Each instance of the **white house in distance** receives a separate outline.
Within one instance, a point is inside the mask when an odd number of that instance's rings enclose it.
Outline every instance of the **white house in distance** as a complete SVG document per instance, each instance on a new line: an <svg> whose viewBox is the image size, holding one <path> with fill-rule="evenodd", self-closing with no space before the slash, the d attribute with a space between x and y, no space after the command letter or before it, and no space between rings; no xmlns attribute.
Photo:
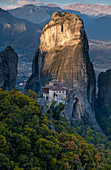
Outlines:
<svg viewBox="0 0 111 170"><path fill-rule="evenodd" d="M47 101L48 99L50 104L52 101L58 101L56 102L65 104L66 102L67 92L67 88L62 85L61 83L57 82L49 82L49 84L48 84L44 87L42 87L43 96Z"/></svg>

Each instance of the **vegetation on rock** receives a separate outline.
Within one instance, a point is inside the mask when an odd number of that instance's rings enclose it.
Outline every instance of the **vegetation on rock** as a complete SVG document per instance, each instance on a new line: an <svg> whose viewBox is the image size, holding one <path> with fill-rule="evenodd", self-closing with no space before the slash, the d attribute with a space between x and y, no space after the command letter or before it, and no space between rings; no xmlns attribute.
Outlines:
<svg viewBox="0 0 111 170"><path fill-rule="evenodd" d="M10 92L0 89L0 164L1 162L0 168L1 170L8 169L14 169L14 170L18 169L22 170L24 169L41 170L50 169L48 170L55 169L53 170L60 169L58 170L67 169L95 169L93 168L102 169L111 169L111 158L110 145L107 144L103 146L103 144L101 143L102 146L97 146L101 142L96 140L102 136L96 134L91 130L87 131L86 139L90 136L95 139L95 146L91 140L86 142L77 132L79 130L75 126L70 128L68 121L64 118L58 117L58 120L50 120L54 123L56 131L53 131L49 129L50 126L47 118L41 111L38 105L35 100L28 97L14 90ZM103 140L106 140L105 135Z"/></svg>
<svg viewBox="0 0 111 170"><path fill-rule="evenodd" d="M30 89L27 91L25 89L25 95L26 95L33 99L37 100L40 96L35 92Z"/></svg>
<svg viewBox="0 0 111 170"><path fill-rule="evenodd" d="M101 127L105 133L109 140L111 140L111 119L110 119L108 114L107 111L107 105L104 105L101 111L102 112L97 112L96 117L97 120Z"/></svg>

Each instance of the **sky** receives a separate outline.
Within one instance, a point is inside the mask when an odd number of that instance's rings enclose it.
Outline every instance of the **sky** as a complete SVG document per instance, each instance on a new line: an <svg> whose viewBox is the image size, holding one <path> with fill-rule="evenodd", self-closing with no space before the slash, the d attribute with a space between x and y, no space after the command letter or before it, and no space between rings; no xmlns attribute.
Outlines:
<svg viewBox="0 0 111 170"><path fill-rule="evenodd" d="M0 0L0 7L5 9L9 9L18 7L28 4L40 5L44 5L50 3L55 3L62 7L63 6L66 4L77 3L81 3L96 4L100 4L111 5L111 0Z"/></svg>

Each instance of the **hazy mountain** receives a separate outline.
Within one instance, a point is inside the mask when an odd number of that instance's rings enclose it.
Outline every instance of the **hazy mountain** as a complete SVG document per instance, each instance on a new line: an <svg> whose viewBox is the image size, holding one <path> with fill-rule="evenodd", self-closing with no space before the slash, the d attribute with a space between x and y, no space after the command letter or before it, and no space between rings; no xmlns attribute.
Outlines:
<svg viewBox="0 0 111 170"><path fill-rule="evenodd" d="M89 43L90 58L91 60L94 64L94 65L96 72L97 76L101 71L105 71L110 68L111 68L111 42L100 41L96 40L90 40Z"/></svg>
<svg viewBox="0 0 111 170"><path fill-rule="evenodd" d="M110 34L110 30L111 16L102 16L104 17L97 16L99 17L93 15L96 15L103 15L109 13L111 14L111 6L102 5L94 4L88 4L76 3L78 4L73 4L65 6L61 9L57 4L48 4L45 6L26 5L22 7L17 8L9 11L11 14L18 18L26 19L31 22L40 24L43 26L48 22L49 22L52 17L52 15L55 11L64 12L68 12L72 14L74 14L73 13L77 15L84 21L86 27L87 24L86 30L88 35L88 38L100 40L110 41L111 39ZM90 16L88 15L92 15L94 16ZM82 13L84 14L81 14Z"/></svg>
<svg viewBox="0 0 111 170"><path fill-rule="evenodd" d="M24 20L16 18L13 16L8 12L1 9L0 10L0 48L1 50L5 48L5 47L10 45L11 46L19 53L25 54L29 56L32 55L32 50L34 54L34 52L37 48L39 45L39 38L41 33L41 29L42 29L40 25L36 24L34 24L26 20Z"/></svg>
<svg viewBox="0 0 111 170"><path fill-rule="evenodd" d="M62 8L66 10L68 9L73 10L75 10L81 12L82 14L93 15L97 16L98 15L110 15L111 13L111 6L107 5L92 4L77 3L73 4L66 5Z"/></svg>
<svg viewBox="0 0 111 170"><path fill-rule="evenodd" d="M94 39L104 41L111 41L111 15L106 15L108 16L104 16L94 20L90 23L88 24L86 28L88 37L90 39Z"/></svg>
<svg viewBox="0 0 111 170"><path fill-rule="evenodd" d="M25 5L25 6L10 10L9 11L10 13L16 17L23 19L26 19L34 23L39 23L39 24L51 19L51 16L53 12L57 11L61 11L62 10L58 5L57 8L55 4L54 6L50 4L46 6L41 6L29 5Z"/></svg>
<svg viewBox="0 0 111 170"><path fill-rule="evenodd" d="M105 71L111 67L111 15L107 15L94 20L91 23L87 24L86 28L86 32L90 43L89 42L90 50L90 57L94 64L95 69L97 74L101 73L99 72L101 71Z"/></svg>
<svg viewBox="0 0 111 170"><path fill-rule="evenodd" d="M68 12L72 14L76 14L77 15L83 19L85 24L86 24L93 20L94 19L96 18L91 16L90 16L83 14L82 15L79 11L71 10L66 10L62 9L56 4L46 4L48 5L42 6L26 5L22 7L10 10L9 11L11 14L18 18L25 19L34 23L37 23L43 26L48 22L49 22L52 17L52 14L57 11L60 12Z"/></svg>
<svg viewBox="0 0 111 170"><path fill-rule="evenodd" d="M59 5L58 4L50 3L45 6L52 7L59 7Z"/></svg>
<svg viewBox="0 0 111 170"><path fill-rule="evenodd" d="M111 42L107 42L101 41L91 40L90 42L89 40L90 48L90 56L92 61L96 63L101 63L102 60L103 64L109 63L111 66Z"/></svg>

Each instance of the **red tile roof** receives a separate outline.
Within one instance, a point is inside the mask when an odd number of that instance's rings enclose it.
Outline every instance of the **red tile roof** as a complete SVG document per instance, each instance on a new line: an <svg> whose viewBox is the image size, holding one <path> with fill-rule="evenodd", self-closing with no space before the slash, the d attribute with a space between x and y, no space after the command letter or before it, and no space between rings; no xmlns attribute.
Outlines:
<svg viewBox="0 0 111 170"><path fill-rule="evenodd" d="M67 88L63 86L60 82L52 82L52 85L48 84L44 86L46 87L42 87L44 93L46 90L48 94L49 90L56 91L60 90L63 91L63 90L67 91Z"/></svg>

